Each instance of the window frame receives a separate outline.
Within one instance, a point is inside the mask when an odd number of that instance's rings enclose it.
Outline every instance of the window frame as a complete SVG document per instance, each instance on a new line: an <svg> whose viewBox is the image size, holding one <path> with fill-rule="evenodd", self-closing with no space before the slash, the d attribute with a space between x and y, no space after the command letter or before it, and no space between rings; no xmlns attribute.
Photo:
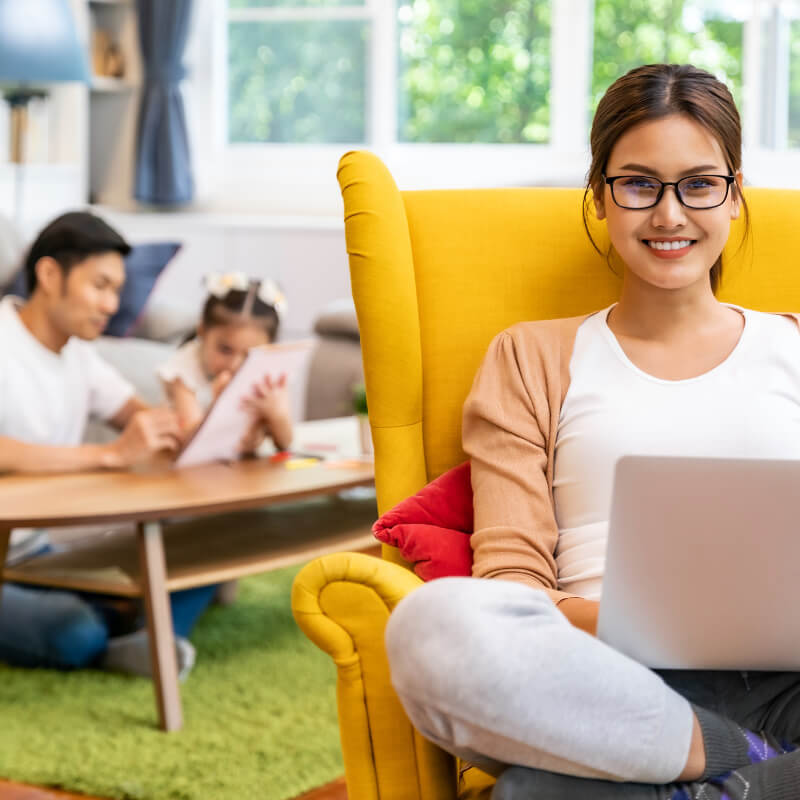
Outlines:
<svg viewBox="0 0 800 800"><path fill-rule="evenodd" d="M461 188L469 186L582 185L589 163L588 140L590 122L587 109L591 78L593 43L593 0L551 0L551 130L548 144L482 144L410 143L397 141L397 25L395 0L366 0L363 6L293 9L278 8L229 9L227 0L215 0L206 6L212 15L210 95L205 97L205 142L198 152L198 163L203 163L204 183L209 185L212 206L254 208L274 213L336 214L341 209L334 168L340 156L349 149L368 149L383 158L402 188ZM367 142L326 145L227 142L227 37L229 19L251 19L290 19L359 18L369 21L366 127ZM788 81L767 83L761 53L774 42L765 42L762 14L779 15L798 0L754 0L750 17L744 23L742 79L743 89L742 109L745 179L751 184L800 187L800 158L800 149L780 150L780 139L769 135L764 114L780 112L780 85L787 89L784 107L788 102ZM253 174L260 175L260 186L253 187Z"/></svg>

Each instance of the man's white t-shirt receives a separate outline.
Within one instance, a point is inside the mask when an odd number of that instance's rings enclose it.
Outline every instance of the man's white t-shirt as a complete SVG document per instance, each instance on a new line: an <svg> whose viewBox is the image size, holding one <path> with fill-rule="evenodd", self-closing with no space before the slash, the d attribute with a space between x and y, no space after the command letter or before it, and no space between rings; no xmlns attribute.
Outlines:
<svg viewBox="0 0 800 800"><path fill-rule="evenodd" d="M38 341L20 319L17 308L21 301L11 296L0 300L0 435L33 444L72 446L81 444L88 420L93 416L106 421L113 417L134 394L134 387L99 356L89 342L71 337L59 353L55 353Z"/></svg>
<svg viewBox="0 0 800 800"><path fill-rule="evenodd" d="M38 341L20 319L17 308L22 302L17 298L8 296L0 300L0 435L33 444L64 446L75 446L81 444L88 420L93 416L106 421L113 417L134 394L134 387L99 356L89 342L72 337L58 354L53 352ZM46 542L43 532L26 529L12 531L8 562L17 561L38 549Z"/></svg>
<svg viewBox="0 0 800 800"><path fill-rule="evenodd" d="M739 342L723 362L702 375L684 380L666 380L649 375L631 363L607 323L609 308L590 316L578 329L570 365L570 383L561 411L555 449L553 490L559 537L556 553L559 588L596 601L601 595L614 472L617 459L628 454L672 456L795 459L800 458L800 336L796 322L787 317L734 307L744 315L745 323Z"/></svg>

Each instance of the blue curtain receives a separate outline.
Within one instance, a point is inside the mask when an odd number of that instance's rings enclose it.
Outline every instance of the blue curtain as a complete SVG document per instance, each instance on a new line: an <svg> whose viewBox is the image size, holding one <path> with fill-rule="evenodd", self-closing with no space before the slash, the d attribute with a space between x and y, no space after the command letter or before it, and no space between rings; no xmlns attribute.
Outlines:
<svg viewBox="0 0 800 800"><path fill-rule="evenodd" d="M184 107L179 85L185 74L182 59L187 36L192 5L192 0L137 0L140 39L144 68L144 86L139 117L137 158L134 197L143 202L161 205L177 205L189 203L193 199L194 188Z"/></svg>

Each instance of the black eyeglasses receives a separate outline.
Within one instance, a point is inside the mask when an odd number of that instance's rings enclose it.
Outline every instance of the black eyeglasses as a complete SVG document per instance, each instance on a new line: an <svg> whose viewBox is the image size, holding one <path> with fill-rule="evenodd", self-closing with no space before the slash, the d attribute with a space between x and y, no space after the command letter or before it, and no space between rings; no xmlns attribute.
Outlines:
<svg viewBox="0 0 800 800"><path fill-rule="evenodd" d="M692 175L675 182L665 182L653 177L636 175L607 177L603 175L603 179L610 188L613 200L621 208L632 210L640 210L655 207L660 201L667 186L673 186L678 200L685 207L697 210L706 210L720 206L725 202L730 186L736 178L732 175Z"/></svg>

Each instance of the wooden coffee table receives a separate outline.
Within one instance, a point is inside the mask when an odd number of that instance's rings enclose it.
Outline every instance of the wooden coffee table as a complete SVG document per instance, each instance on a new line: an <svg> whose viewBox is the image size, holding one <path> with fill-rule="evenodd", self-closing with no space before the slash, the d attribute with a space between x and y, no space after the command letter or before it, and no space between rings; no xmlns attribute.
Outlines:
<svg viewBox="0 0 800 800"><path fill-rule="evenodd" d="M168 592L220 582L299 562L323 553L364 547L374 541L369 530L375 516L374 500L341 497L342 490L374 484L373 463L349 458L357 455L358 429L355 417L299 424L296 431L294 448L326 456L320 463L293 469L265 458L179 469L164 465L143 470L42 475L13 475L0 478L0 564L4 564L10 531L19 527L48 527L133 523L130 529L92 535L63 553L51 553L2 570L0 579L37 585L144 598L160 724L168 732L183 726Z"/></svg>

